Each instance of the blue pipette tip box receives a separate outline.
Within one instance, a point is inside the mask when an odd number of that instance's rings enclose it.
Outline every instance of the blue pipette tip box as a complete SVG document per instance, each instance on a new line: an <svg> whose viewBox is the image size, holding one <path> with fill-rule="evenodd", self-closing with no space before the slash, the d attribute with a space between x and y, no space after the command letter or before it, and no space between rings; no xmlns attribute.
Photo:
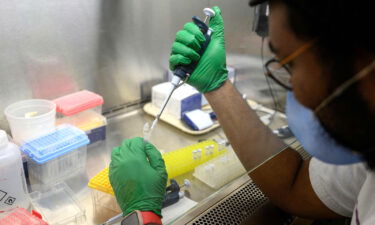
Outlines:
<svg viewBox="0 0 375 225"><path fill-rule="evenodd" d="M84 169L86 164L87 146L89 143L89 139L85 133L85 132L71 125L59 125L55 131L28 142L21 146L21 150L28 156L28 171L31 176L36 178L46 184L60 180L64 180L64 179L80 172Z"/></svg>
<svg viewBox="0 0 375 225"><path fill-rule="evenodd" d="M86 145L90 142L87 136L84 132L79 129L75 127L70 125L65 124L57 127L55 131L30 141L21 146L22 151L27 154L29 158L40 164L42 164L48 161L66 154L74 150Z"/></svg>

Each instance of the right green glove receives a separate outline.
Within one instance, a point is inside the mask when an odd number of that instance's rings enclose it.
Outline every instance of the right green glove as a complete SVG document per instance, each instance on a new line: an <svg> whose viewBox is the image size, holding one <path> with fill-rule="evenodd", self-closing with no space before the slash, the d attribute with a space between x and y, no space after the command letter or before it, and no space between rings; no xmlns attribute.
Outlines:
<svg viewBox="0 0 375 225"><path fill-rule="evenodd" d="M177 66L189 65L193 62L199 61L193 73L188 78L187 83L193 86L203 93L212 91L218 88L228 79L226 65L226 58L224 34L224 25L220 8L216 6L212 8L215 11L216 15L210 19L209 27L213 29L213 32L210 43L201 57L198 53L202 45L205 41L205 37L197 26L192 22L186 23L183 30L177 32L175 41L172 47L172 52L169 61L171 70L174 71Z"/></svg>

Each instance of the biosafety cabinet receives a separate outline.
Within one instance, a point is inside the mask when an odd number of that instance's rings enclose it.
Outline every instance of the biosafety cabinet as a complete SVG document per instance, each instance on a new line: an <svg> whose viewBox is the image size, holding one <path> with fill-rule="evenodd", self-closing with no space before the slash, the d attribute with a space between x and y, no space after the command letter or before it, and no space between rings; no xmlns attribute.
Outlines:
<svg viewBox="0 0 375 225"><path fill-rule="evenodd" d="M281 89L274 88L279 105L276 111L263 72L260 51L262 40L250 31L254 13L245 0L221 1L184 1L180 0L144 1L133 0L115 1L83 0L39 1L21 0L17 1L5 0L0 6L0 112L13 103L27 99L45 99L57 103L57 128L53 132L26 142L19 146L28 160L29 176L27 181L31 208L9 212L0 216L0 222L21 216L35 222L54 224L101 224L117 215L120 211L108 179L108 169L112 149L120 144L124 139L142 136L144 124L153 122L154 116L152 108L152 86L168 81L169 67L168 59L176 32L195 15L202 17L202 8L220 6L224 16L227 54L227 63L233 73L232 82L265 124L279 135L286 122L282 107L285 94ZM174 203L163 209L164 224L238 224L251 216L253 212L268 200L252 182L247 173L285 148L281 147L271 155L256 156L257 161L252 168L245 169L212 113L213 129L199 131L189 130L181 121L162 118L155 129L150 140L163 155L169 176L168 185L176 196ZM293 137L281 133L280 137L286 145L298 145ZM0 128L11 133L4 113L0 113ZM213 112L202 97L202 111ZM64 210L55 206L67 206ZM32 213L33 209L40 214ZM264 52L266 58L270 54Z"/></svg>

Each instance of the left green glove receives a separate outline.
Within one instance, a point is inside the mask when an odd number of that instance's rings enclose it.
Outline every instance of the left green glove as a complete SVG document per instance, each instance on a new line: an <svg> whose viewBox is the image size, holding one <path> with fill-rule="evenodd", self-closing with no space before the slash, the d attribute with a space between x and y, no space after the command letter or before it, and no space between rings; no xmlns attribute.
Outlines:
<svg viewBox="0 0 375 225"><path fill-rule="evenodd" d="M152 211L161 217L161 210L166 190L167 180L167 174L164 162L159 151L151 144L138 137L139 138L128 139L124 140L120 147L114 148L112 152L112 158L109 169L109 178L117 200L124 214L124 216L127 215L135 210L146 211Z"/></svg>

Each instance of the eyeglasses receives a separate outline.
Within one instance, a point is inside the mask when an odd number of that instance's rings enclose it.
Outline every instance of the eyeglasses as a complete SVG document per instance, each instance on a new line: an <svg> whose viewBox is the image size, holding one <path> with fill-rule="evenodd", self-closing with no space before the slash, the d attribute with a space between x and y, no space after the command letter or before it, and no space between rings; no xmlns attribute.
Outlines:
<svg viewBox="0 0 375 225"><path fill-rule="evenodd" d="M290 62L312 47L317 40L314 40L307 43L299 48L293 53L282 60L281 61L276 58L273 58L266 62L265 67L266 71L265 75L270 77L277 83L286 89L292 92L292 85L290 81L292 75L288 65ZM326 98L313 110L316 115L321 109L325 107L335 99L339 96L352 85L368 75L375 69L375 59L371 63L361 70L351 78L346 81L339 86Z"/></svg>
<svg viewBox="0 0 375 225"><path fill-rule="evenodd" d="M288 64L293 60L306 51L312 47L315 42L315 40L313 40L303 45L290 55L281 60L280 60L276 58L275 57L266 62L265 67L266 72L265 75L270 77L271 79L284 88L290 91L292 90L291 77L292 75Z"/></svg>

